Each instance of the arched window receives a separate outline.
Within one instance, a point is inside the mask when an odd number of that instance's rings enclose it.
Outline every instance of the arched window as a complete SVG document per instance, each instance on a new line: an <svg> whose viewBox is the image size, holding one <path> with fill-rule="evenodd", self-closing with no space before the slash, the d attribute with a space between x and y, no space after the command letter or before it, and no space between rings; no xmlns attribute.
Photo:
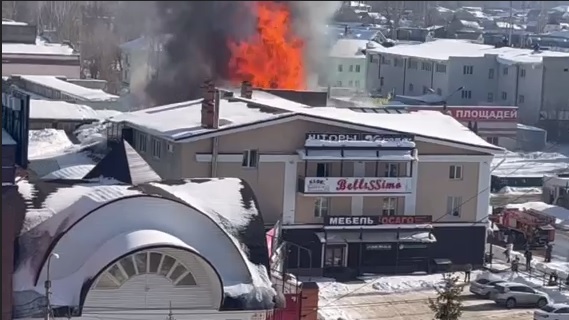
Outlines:
<svg viewBox="0 0 569 320"><path fill-rule="evenodd" d="M183 265L180 261L171 256L157 252L139 252L125 257L112 265L100 275L93 288L98 289L117 289L129 279L136 276L146 274L158 274L172 281L174 286L195 286L196 282L193 276L187 267Z"/></svg>

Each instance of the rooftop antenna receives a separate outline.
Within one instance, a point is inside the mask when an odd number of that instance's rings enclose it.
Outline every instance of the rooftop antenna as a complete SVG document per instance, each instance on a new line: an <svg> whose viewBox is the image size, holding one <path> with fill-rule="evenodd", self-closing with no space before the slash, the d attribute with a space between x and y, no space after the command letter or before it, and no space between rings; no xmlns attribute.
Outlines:
<svg viewBox="0 0 569 320"><path fill-rule="evenodd" d="M173 315L172 308L172 304L170 300L169 305L169 310L168 315L166 319L167 320L176 320Z"/></svg>

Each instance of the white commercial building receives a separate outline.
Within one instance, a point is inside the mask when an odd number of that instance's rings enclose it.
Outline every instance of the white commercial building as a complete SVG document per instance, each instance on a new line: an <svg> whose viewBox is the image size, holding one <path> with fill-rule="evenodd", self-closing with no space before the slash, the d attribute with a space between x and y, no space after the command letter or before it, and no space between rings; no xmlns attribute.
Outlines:
<svg viewBox="0 0 569 320"><path fill-rule="evenodd" d="M519 106L519 121L529 124L534 124L540 119L569 119L569 90L567 90L569 81L569 53L548 51L538 51L505 47L497 49L493 46L470 43L463 40L451 40L445 39L414 45L402 45L386 48L380 46L367 50L367 91L386 93L391 92L400 95L415 96L422 95L432 90L446 99L449 105L484 105Z"/></svg>
<svg viewBox="0 0 569 320"><path fill-rule="evenodd" d="M363 91L366 87L366 67L367 67L365 51L368 41L356 39L339 39L332 48L329 54L327 66L327 85L331 87L348 88L357 91Z"/></svg>

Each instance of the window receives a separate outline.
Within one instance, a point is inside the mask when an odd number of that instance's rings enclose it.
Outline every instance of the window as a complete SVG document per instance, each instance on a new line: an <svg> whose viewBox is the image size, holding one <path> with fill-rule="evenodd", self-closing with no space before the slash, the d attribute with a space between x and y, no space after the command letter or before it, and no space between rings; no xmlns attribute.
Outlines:
<svg viewBox="0 0 569 320"><path fill-rule="evenodd" d="M167 143L167 150L169 153L173 153L174 151L174 145L170 143Z"/></svg>
<svg viewBox="0 0 569 320"><path fill-rule="evenodd" d="M519 95L518 99L518 103L521 104L523 104L525 101L525 96L523 95Z"/></svg>
<svg viewBox="0 0 569 320"><path fill-rule="evenodd" d="M158 160L161 156L161 149L162 145L161 141L157 139L153 139L152 141L153 145L152 153L153 157L158 158Z"/></svg>
<svg viewBox="0 0 569 320"><path fill-rule="evenodd" d="M469 90L463 90L462 89L461 94L462 99L471 99L472 97L472 92Z"/></svg>
<svg viewBox="0 0 569 320"><path fill-rule="evenodd" d="M403 63L401 58L394 58L394 67L400 67L404 64Z"/></svg>
<svg viewBox="0 0 569 320"><path fill-rule="evenodd" d="M359 73L361 70L361 66L359 65L355 65L355 72Z"/></svg>
<svg viewBox="0 0 569 320"><path fill-rule="evenodd" d="M351 87L353 87L353 81L351 80L349 80L348 86Z"/></svg>
<svg viewBox="0 0 569 320"><path fill-rule="evenodd" d="M520 72L520 77L522 78L526 76L526 71L525 69L521 69Z"/></svg>
<svg viewBox="0 0 569 320"><path fill-rule="evenodd" d="M321 197L317 198L316 197L315 203L314 216L317 217L323 217L328 215L329 207L329 198Z"/></svg>
<svg viewBox="0 0 569 320"><path fill-rule="evenodd" d="M369 63L374 63L374 59L372 55L367 56L369 57L368 60Z"/></svg>
<svg viewBox="0 0 569 320"><path fill-rule="evenodd" d="M489 143L496 145L498 145L499 141L499 138L497 137L487 137L486 140Z"/></svg>
<svg viewBox="0 0 569 320"><path fill-rule="evenodd" d="M411 82L408 86L409 92L413 92L414 88L413 84Z"/></svg>
<svg viewBox="0 0 569 320"><path fill-rule="evenodd" d="M422 70L425 71L431 71L432 69L432 63L428 62L422 62L421 67Z"/></svg>
<svg viewBox="0 0 569 320"><path fill-rule="evenodd" d="M96 289L116 289L123 285L127 280L138 275L151 274L157 274L167 278L176 286L185 286L196 285L195 279L187 267L175 258L171 256L156 252L139 252L123 258L114 264L101 274L93 286Z"/></svg>
<svg viewBox="0 0 569 320"><path fill-rule="evenodd" d="M397 198L392 197L388 197L383 199L383 204L382 215L385 216L391 216L396 215L397 207Z"/></svg>
<svg viewBox="0 0 569 320"><path fill-rule="evenodd" d="M349 72L353 72L354 71L354 67L355 66L351 65L349 67Z"/></svg>
<svg viewBox="0 0 569 320"><path fill-rule="evenodd" d="M358 88L360 87L360 81L359 80L355 80L355 87Z"/></svg>
<svg viewBox="0 0 569 320"><path fill-rule="evenodd" d="M436 72L441 73L446 73L446 65L444 64L437 64L435 68Z"/></svg>
<svg viewBox="0 0 569 320"><path fill-rule="evenodd" d="M341 65L338 65L338 72L343 72L343 65L339 64Z"/></svg>
<svg viewBox="0 0 569 320"><path fill-rule="evenodd" d="M147 149L147 135L142 133L138 133L136 136L136 146L137 150L144 153Z"/></svg>
<svg viewBox="0 0 569 320"><path fill-rule="evenodd" d="M429 88L426 87L428 86L423 86L423 94L427 94L429 92Z"/></svg>
<svg viewBox="0 0 569 320"><path fill-rule="evenodd" d="M256 150L247 150L243 152L242 167L251 168L256 168L258 164L258 151Z"/></svg>
<svg viewBox="0 0 569 320"><path fill-rule="evenodd" d="M386 165L384 178L385 177L398 177L399 175L399 164L397 163L387 163Z"/></svg>
<svg viewBox="0 0 569 320"><path fill-rule="evenodd" d="M488 92L487 101L488 102L493 102L494 98L493 94L491 91L489 94Z"/></svg>
<svg viewBox="0 0 569 320"><path fill-rule="evenodd" d="M561 308L555 311L554 313L557 314L569 314L569 307L564 307L566 308Z"/></svg>
<svg viewBox="0 0 569 320"><path fill-rule="evenodd" d="M449 171L449 178L452 180L461 180L463 177L463 167L459 165L451 165Z"/></svg>
<svg viewBox="0 0 569 320"><path fill-rule="evenodd" d="M386 65L390 65L390 60L385 58L385 56L382 56L381 61L382 64Z"/></svg>
<svg viewBox="0 0 569 320"><path fill-rule="evenodd" d="M455 217L459 217L461 213L462 197L455 197L451 196L447 198L447 210L448 214Z"/></svg>
<svg viewBox="0 0 569 320"><path fill-rule="evenodd" d="M326 245L324 266L327 267L342 267L344 266L345 258L344 260L345 252L345 245L328 245L327 247Z"/></svg>
<svg viewBox="0 0 569 320"><path fill-rule="evenodd" d="M329 163L317 163L316 168L316 176L319 177L329 177L330 175L330 168L331 164Z"/></svg>
<svg viewBox="0 0 569 320"><path fill-rule="evenodd" d="M408 61L408 69L417 69L418 67L418 62L414 60L410 59Z"/></svg>
<svg viewBox="0 0 569 320"><path fill-rule="evenodd" d="M504 67L503 70L503 75L508 75L508 71L509 71L508 67Z"/></svg>
<svg viewBox="0 0 569 320"><path fill-rule="evenodd" d="M463 66L463 74L468 75L472 75L473 73L473 66Z"/></svg>
<svg viewBox="0 0 569 320"><path fill-rule="evenodd" d="M442 90L439 88L437 88L436 93L438 95L442 95Z"/></svg>
<svg viewBox="0 0 569 320"><path fill-rule="evenodd" d="M337 87L342 87L342 81L337 81L337 85L336 83Z"/></svg>
<svg viewBox="0 0 569 320"><path fill-rule="evenodd" d="M502 92L501 95L501 99L503 100L507 100L508 96L507 97L507 92Z"/></svg>
<svg viewBox="0 0 569 320"><path fill-rule="evenodd" d="M490 79L494 79L495 74L495 70L494 68L490 68L488 74L488 78Z"/></svg>

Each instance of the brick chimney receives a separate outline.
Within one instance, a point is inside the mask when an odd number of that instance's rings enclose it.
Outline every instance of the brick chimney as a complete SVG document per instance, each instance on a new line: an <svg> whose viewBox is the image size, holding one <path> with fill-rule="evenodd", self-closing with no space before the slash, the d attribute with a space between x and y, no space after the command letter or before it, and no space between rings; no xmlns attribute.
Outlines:
<svg viewBox="0 0 569 320"><path fill-rule="evenodd" d="M216 91L215 86L213 81L209 80L205 81L202 87L203 93L203 98L201 110L201 124L203 128L212 129L218 129L218 111L216 107Z"/></svg>
<svg viewBox="0 0 569 320"><path fill-rule="evenodd" d="M241 87L241 91L240 95L242 98L251 99L252 99L253 90L252 85L250 81L243 81Z"/></svg>

